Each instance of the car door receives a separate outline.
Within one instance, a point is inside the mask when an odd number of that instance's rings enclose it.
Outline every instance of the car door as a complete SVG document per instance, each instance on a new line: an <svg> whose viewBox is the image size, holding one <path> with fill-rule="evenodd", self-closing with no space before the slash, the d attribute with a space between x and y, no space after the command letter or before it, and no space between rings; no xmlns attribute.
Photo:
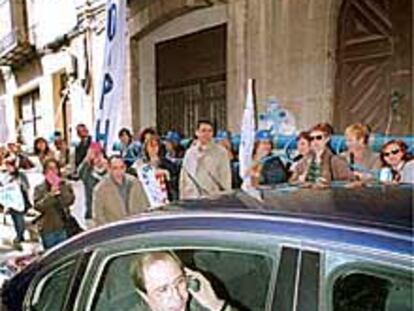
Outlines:
<svg viewBox="0 0 414 311"><path fill-rule="evenodd" d="M279 260L273 307L273 311L296 311L300 310L309 311L405 311L414 310L413 286L414 280L413 257L393 253L379 252L378 250L349 245L343 245L326 241L310 241L304 238L298 244L282 244Z"/></svg>
<svg viewBox="0 0 414 311"><path fill-rule="evenodd" d="M133 264L137 257L153 252L169 252L178 257L185 267L201 273L208 279L218 297L228 302L239 310L255 310L259 311L272 310L273 297L275 292L280 249L279 241L264 234L190 230L181 232L177 231L145 234L122 239L99 246L94 258L95 263L86 273L86 281L81 288L82 295L77 304L78 310L100 311L119 310L142 310L138 306L144 304L137 293L137 289L130 271Z"/></svg>
<svg viewBox="0 0 414 311"><path fill-rule="evenodd" d="M46 264L33 280L30 285L24 299L23 306L23 310L31 311L68 310L73 310L73 305L79 290L79 285L82 281L83 276L92 252L81 252L64 258L58 259L54 262L50 262L50 264Z"/></svg>

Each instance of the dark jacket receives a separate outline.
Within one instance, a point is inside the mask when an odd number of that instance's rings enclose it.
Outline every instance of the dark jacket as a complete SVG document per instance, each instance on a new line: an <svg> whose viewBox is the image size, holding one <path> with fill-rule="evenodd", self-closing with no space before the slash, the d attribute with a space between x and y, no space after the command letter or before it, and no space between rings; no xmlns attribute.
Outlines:
<svg viewBox="0 0 414 311"><path fill-rule="evenodd" d="M52 195L50 192L50 186L46 181L36 187L34 193L34 208L42 214L39 223L39 230L41 233L45 233L57 231L64 229L64 223L62 217L62 211L68 214L70 213L69 207L75 202L75 197L73 189L71 185L65 182L62 182L59 195Z"/></svg>
<svg viewBox="0 0 414 311"><path fill-rule="evenodd" d="M105 171L101 173L95 172L93 167L86 161L83 161L79 167L78 172L79 170L79 176L83 183L85 188L85 198L87 210L87 218L92 218L92 207L93 191L95 187L105 176L108 173Z"/></svg>
<svg viewBox="0 0 414 311"><path fill-rule="evenodd" d="M78 167L82 162L86 155L90 145L92 141L92 137L90 136L89 135L85 141L80 141L78 145L75 148L75 167L78 168Z"/></svg>
<svg viewBox="0 0 414 311"><path fill-rule="evenodd" d="M164 157L163 156L160 160L159 167L160 169L164 169L168 171L170 175L170 179L167 183L167 185L168 197L169 201L174 201L179 199L179 182L180 168L179 164L175 163L168 159Z"/></svg>
<svg viewBox="0 0 414 311"><path fill-rule="evenodd" d="M263 167L262 168L260 177L259 182L260 185L268 185L280 183L283 183L287 181L288 175L287 171L279 157L275 156L269 156L264 159L262 159L263 163Z"/></svg>

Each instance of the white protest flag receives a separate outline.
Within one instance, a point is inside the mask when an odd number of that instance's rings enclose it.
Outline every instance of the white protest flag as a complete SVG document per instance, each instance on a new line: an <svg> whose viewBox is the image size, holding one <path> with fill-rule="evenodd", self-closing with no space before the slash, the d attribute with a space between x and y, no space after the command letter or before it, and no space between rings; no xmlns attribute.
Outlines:
<svg viewBox="0 0 414 311"><path fill-rule="evenodd" d="M101 143L108 155L111 153L113 144L117 137L117 133L120 127L121 104L123 99L125 70L126 66L125 62L126 58L126 0L108 0L106 10L106 39L104 53L104 58L101 85L99 106L96 113L95 134L96 141Z"/></svg>
<svg viewBox="0 0 414 311"><path fill-rule="evenodd" d="M15 211L20 212L24 212L25 208L24 200L20 186L17 182L13 181L15 182L10 182L4 185L0 186L0 205L4 206L6 208L13 208Z"/></svg>
<svg viewBox="0 0 414 311"><path fill-rule="evenodd" d="M254 145L255 129L255 114L254 109L253 86L253 80L249 78L248 82L246 99L242 122L241 131L241 138L239 150L239 163L240 161L239 174L243 181L243 187L249 187L251 184L251 179L249 174L247 174L248 170L252 166L253 149Z"/></svg>
<svg viewBox="0 0 414 311"><path fill-rule="evenodd" d="M137 170L138 178L141 182L150 204L150 209L154 209L162 206L168 203L168 196L167 189L162 187L159 183L157 179L156 173L156 169L149 164L145 164L138 167Z"/></svg>

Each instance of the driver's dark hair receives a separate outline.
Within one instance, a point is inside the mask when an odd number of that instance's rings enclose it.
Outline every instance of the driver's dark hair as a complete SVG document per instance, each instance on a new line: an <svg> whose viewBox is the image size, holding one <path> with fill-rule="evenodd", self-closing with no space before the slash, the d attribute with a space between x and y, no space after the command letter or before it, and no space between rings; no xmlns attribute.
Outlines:
<svg viewBox="0 0 414 311"><path fill-rule="evenodd" d="M134 284L136 288L145 293L146 293L146 290L144 278L144 268L154 263L154 262L166 260L171 260L177 263L182 271L184 271L184 267L181 261L178 256L174 253L169 251L165 251L163 252L149 252L137 255L138 256L131 261L130 270L130 275Z"/></svg>

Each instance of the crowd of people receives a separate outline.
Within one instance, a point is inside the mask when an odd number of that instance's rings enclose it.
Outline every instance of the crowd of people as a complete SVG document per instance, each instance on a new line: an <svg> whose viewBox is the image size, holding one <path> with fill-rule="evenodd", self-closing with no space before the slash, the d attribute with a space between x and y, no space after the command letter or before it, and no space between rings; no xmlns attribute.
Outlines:
<svg viewBox="0 0 414 311"><path fill-rule="evenodd" d="M248 177L250 187L279 184L287 182L305 187L326 188L334 181L345 181L354 186L380 182L389 184L414 183L414 159L408 152L408 146L401 140L388 140L377 154L369 146L370 128L362 123L351 124L345 129L346 150L336 155L330 147L330 140L333 134L333 127L327 123L317 124L307 131L299 133L296 138L296 154L289 159L274 150L274 139L268 130L260 130L256 132L251 165L245 172L239 172L238 154L233 146L230 132L222 129L215 134L213 124L207 120L199 120L194 136L184 148L182 135L172 130L162 136L153 128L144 128L136 138L128 128L122 128L119 132L120 149L109 158L99 143L94 142L86 126L80 123L76 128L79 141L72 156L70 149L60 133L55 133L52 145L42 136L34 140L32 155L24 152L19 144L11 143L0 148L1 187L13 182L20 189L22 198L20 206L4 206L5 212L11 215L16 233L15 245L23 242L25 229L24 216L32 206L39 214L35 221L44 249L49 248L68 238L74 232L67 226L71 216L70 208L76 199L71 180L80 180L84 186L85 196L85 218L95 225L110 223L141 212L149 210L179 199L193 199L241 187L244 181L240 176ZM32 199L29 194L31 186L24 172L34 172L43 173L42 182L34 186Z"/></svg>

